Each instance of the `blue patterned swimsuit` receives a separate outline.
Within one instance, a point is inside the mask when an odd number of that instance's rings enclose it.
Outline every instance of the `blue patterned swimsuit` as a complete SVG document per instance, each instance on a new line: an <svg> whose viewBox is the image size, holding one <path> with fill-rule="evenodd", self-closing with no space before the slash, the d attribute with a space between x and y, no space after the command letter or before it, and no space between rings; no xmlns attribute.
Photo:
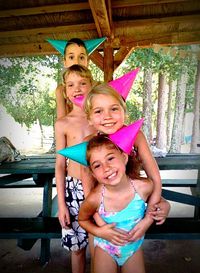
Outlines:
<svg viewBox="0 0 200 273"><path fill-rule="evenodd" d="M123 210L116 212L106 212L104 205L104 197L105 187L103 187L101 204L98 212L102 218L107 224L116 223L116 228L128 231L132 230L136 225L144 216L146 208L146 204L145 202L136 191L134 187L133 181L131 181L133 188L134 194L134 198L130 202ZM123 246L119 246L115 245L108 241L98 237L94 237L94 243L95 247L97 246L101 248L105 251L116 261L119 266L122 266L128 259L130 257L140 248L144 240L144 236L137 241L129 243Z"/></svg>

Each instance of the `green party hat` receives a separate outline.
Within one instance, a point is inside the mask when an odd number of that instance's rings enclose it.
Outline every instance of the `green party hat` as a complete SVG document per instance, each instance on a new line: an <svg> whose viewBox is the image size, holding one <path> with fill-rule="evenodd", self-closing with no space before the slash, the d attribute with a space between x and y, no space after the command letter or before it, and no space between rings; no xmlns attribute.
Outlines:
<svg viewBox="0 0 200 273"><path fill-rule="evenodd" d="M106 39L106 37L102 37L102 38L93 39L89 40L83 40L84 43L86 47L89 56L100 44L102 44ZM64 56L64 51L66 46L68 42L67 40L59 40L47 39L48 42L58 51Z"/></svg>
<svg viewBox="0 0 200 273"><path fill-rule="evenodd" d="M87 166L88 166L88 164L86 158L86 154L87 146L88 142L82 142L82 143L72 146L67 147L61 150L58 150L57 153L62 155L81 164Z"/></svg>

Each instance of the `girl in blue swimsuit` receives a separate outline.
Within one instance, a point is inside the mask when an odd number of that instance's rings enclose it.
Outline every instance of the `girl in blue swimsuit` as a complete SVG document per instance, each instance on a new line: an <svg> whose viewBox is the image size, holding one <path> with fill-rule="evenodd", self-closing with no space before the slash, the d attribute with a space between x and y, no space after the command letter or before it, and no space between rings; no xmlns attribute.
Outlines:
<svg viewBox="0 0 200 273"><path fill-rule="evenodd" d="M98 182L98 184L90 193L82 204L79 213L79 224L87 231L95 236L94 245L95 245L94 260L94 273L100 273L105 272L114 273L118 272L118 266L123 273L145 273L145 267L141 247L147 227L151 225L153 219L144 218L147 198L151 195L153 188L153 184L151 180L140 177L138 165L133 156L129 156L122 151L105 135L99 135L92 138L89 142L87 148L87 160L93 175ZM106 223L102 226L97 226L92 219L97 211ZM132 239L137 230L139 224L140 231L144 224L143 236L134 242ZM121 236L118 235L120 230Z"/></svg>

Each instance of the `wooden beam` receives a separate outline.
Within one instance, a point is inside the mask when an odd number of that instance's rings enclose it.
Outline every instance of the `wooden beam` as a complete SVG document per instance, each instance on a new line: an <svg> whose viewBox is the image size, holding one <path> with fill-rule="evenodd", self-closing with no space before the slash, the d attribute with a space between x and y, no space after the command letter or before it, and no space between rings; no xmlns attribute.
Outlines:
<svg viewBox="0 0 200 273"><path fill-rule="evenodd" d="M113 79L114 65L114 52L112 47L109 41L105 41L107 42L104 42L104 63L103 67L104 75L104 81L107 82L112 80Z"/></svg>
<svg viewBox="0 0 200 273"><path fill-rule="evenodd" d="M112 8L121 8L128 7L139 6L154 5L158 5L170 3L177 3L188 2L188 0L142 0L144 1L136 0L114 0L112 4ZM196 0L197 3L199 1L197 0ZM193 1L195 2L195 0Z"/></svg>
<svg viewBox="0 0 200 273"><path fill-rule="evenodd" d="M198 31L181 32L163 33L158 34L160 35L154 36L146 35L139 38L131 36L122 37L115 38L110 44L111 47L118 50L123 47L133 48L134 47L152 47L153 44L167 45L179 45L196 44L200 44L200 30ZM59 54L49 43L44 42L44 38L42 42L31 43L9 44L5 44L0 43L0 56L26 56L46 54ZM116 53L115 59L116 63L115 68L120 62L120 57L122 61L122 59L125 54L125 49L121 49L118 54ZM98 52L94 52L94 63L96 58L97 65L101 68L102 66L102 56L100 57ZM91 54L91 59L93 58Z"/></svg>
<svg viewBox="0 0 200 273"><path fill-rule="evenodd" d="M27 8L9 9L0 10L0 18L11 17L24 16L41 14L54 13L63 12L68 11L66 12L73 11L77 11L89 9L91 8L87 2L82 2L80 3L72 3L56 5L49 5L34 7Z"/></svg>
<svg viewBox="0 0 200 273"><path fill-rule="evenodd" d="M137 39L136 37L124 37L121 41L121 45L135 47L150 47L154 44L169 45L179 45L196 44L200 44L200 30L198 31L182 32L164 33L160 33L160 34L153 37L146 37L148 36L142 37Z"/></svg>
<svg viewBox="0 0 200 273"><path fill-rule="evenodd" d="M0 56L3 57L24 56L29 56L40 55L44 55L59 54L57 50L55 49L48 43L42 42L44 43L33 43L23 44L5 45L0 45Z"/></svg>
<svg viewBox="0 0 200 273"><path fill-rule="evenodd" d="M147 26L149 27L160 24L164 24L181 23L188 23L190 24L195 22L199 23L200 21L200 14L195 14L193 15L176 16L168 17L156 18L146 19L128 20L126 20L115 22L114 23L115 28L121 28L138 27L144 26L147 27Z"/></svg>
<svg viewBox="0 0 200 273"><path fill-rule="evenodd" d="M69 32L77 32L81 30L88 31L97 29L96 28L94 23L85 23L87 24L68 25L59 26L51 27L34 28L30 29L25 29L6 31L0 32L0 38L15 37L23 36L38 35L38 36L45 33L48 34L52 33Z"/></svg>
<svg viewBox="0 0 200 273"><path fill-rule="evenodd" d="M94 64L96 64L103 72L103 57L96 49L90 56L90 58Z"/></svg>
<svg viewBox="0 0 200 273"><path fill-rule="evenodd" d="M132 47L128 46L122 46L114 56L114 70L117 69L118 66L130 55L132 51Z"/></svg>
<svg viewBox="0 0 200 273"><path fill-rule="evenodd" d="M99 36L101 37L103 36L110 37L111 33L111 28L109 20L109 15L107 9L105 0L89 0L89 4L91 9L94 20L97 30Z"/></svg>

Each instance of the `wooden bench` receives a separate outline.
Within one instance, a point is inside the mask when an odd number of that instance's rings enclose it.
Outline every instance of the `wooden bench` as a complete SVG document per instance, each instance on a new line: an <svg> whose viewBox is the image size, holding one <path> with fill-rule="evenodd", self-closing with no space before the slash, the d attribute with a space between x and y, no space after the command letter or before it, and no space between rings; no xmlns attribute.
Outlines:
<svg viewBox="0 0 200 273"><path fill-rule="evenodd" d="M0 218L0 239L52 239L52 238L56 239L61 238L61 228L57 217L35 217L33 218ZM163 225L159 225L153 224L148 230L145 237L147 239L166 239L170 240L183 239L200 239L200 221L197 221L192 218L167 218Z"/></svg>

